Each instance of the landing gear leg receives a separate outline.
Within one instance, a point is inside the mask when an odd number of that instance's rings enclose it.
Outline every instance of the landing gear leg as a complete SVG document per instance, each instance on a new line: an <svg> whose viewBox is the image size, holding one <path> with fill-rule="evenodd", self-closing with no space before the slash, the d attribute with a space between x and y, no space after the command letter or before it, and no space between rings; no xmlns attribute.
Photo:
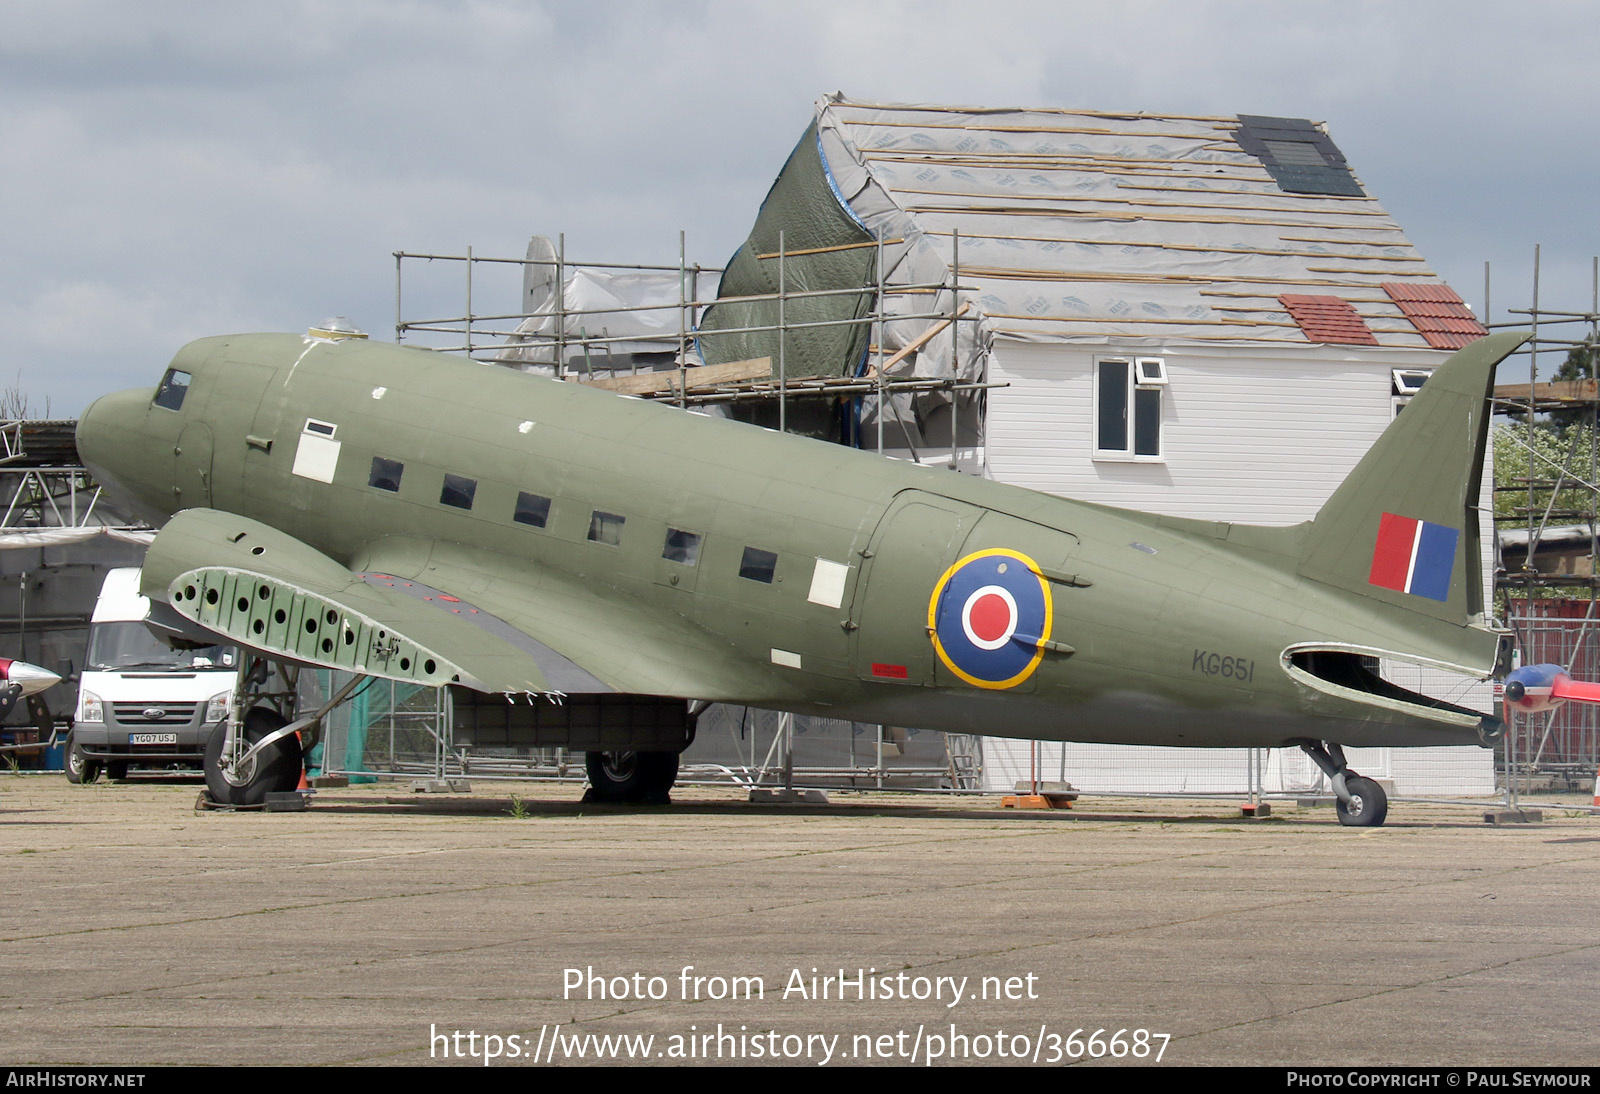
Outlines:
<svg viewBox="0 0 1600 1094"><path fill-rule="evenodd" d="M290 722L295 713L295 670L248 651L240 651L243 659L228 718L216 726L207 742L203 762L208 797L216 804L235 806L260 806L268 793L289 792L298 788L302 764L302 744L298 731L314 731L317 727Z"/></svg>
<svg viewBox="0 0 1600 1094"><path fill-rule="evenodd" d="M270 792L292 792L298 785L302 760L301 745L298 737L291 732L271 741L260 751L241 762L249 749L285 726L282 716L269 709L259 707L245 715L242 726L232 727L226 723L217 727L208 741L204 759L204 767L209 797L216 803L234 806L259 806Z"/></svg>
<svg viewBox="0 0 1600 1094"><path fill-rule="evenodd" d="M1381 787L1373 780L1359 775L1349 769L1341 746L1331 742L1301 742L1300 746L1329 778L1336 795L1336 813L1341 824L1348 826L1382 826L1387 816L1387 798Z"/></svg>

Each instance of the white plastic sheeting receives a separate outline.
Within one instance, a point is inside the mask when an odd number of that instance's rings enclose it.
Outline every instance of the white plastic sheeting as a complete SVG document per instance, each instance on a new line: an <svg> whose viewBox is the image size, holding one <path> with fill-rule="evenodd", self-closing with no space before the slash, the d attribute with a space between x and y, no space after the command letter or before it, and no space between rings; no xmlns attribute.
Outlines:
<svg viewBox="0 0 1600 1094"><path fill-rule="evenodd" d="M26 528L0 529L0 550L8 549L49 547L85 542L102 536L127 543L148 546L154 539L155 531L133 530L104 527L76 527L72 528Z"/></svg>
<svg viewBox="0 0 1600 1094"><path fill-rule="evenodd" d="M515 328L527 339L521 344L512 341L496 358L506 364L553 364L559 335L566 359L584 358L594 367L605 368L609 357L640 353L677 353L681 300L708 302L714 299L719 271L687 269L681 278L679 271L617 269L572 265L561 268L561 292L556 292L556 252L546 237L534 236L529 245L524 278L522 311L530 315ZM685 327L692 327L692 314L684 316Z"/></svg>

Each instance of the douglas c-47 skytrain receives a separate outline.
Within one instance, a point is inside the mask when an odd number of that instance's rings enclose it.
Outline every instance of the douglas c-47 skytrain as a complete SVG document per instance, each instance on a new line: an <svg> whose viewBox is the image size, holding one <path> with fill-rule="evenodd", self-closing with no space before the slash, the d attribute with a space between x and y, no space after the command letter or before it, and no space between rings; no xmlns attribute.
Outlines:
<svg viewBox="0 0 1600 1094"><path fill-rule="evenodd" d="M1509 668L1511 639L1484 626L1477 508L1494 366L1524 340L1518 334L1483 337L1441 367L1308 524L1277 528L1181 519L1082 503L428 351L313 334L210 337L184 347L157 386L101 397L80 420L78 448L97 478L161 527L142 572L153 626L180 640L235 643L263 657L207 753L208 786L219 800L245 805L295 785L302 757L294 729L317 730L268 690L266 663L318 666L457 689L458 707L516 713L508 728L516 742L585 749L595 795L614 800L663 800L704 703L726 702L862 721L1020 738L1209 747L1303 747L1331 778L1344 824L1381 825L1388 807L1380 787L1346 768L1343 746L1492 743L1504 729L1499 719L1402 689L1378 676L1379 658L1485 678Z"/></svg>

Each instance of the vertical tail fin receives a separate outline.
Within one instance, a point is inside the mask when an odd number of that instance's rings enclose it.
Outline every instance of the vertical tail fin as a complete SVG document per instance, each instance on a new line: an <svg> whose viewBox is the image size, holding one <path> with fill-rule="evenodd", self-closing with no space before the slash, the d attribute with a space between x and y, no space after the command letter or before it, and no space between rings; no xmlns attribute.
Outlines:
<svg viewBox="0 0 1600 1094"><path fill-rule="evenodd" d="M1487 336L1458 351L1431 377L1318 512L1304 546L1299 571L1303 576L1460 625L1484 609L1478 507L1495 367L1527 340L1527 334L1515 332Z"/></svg>

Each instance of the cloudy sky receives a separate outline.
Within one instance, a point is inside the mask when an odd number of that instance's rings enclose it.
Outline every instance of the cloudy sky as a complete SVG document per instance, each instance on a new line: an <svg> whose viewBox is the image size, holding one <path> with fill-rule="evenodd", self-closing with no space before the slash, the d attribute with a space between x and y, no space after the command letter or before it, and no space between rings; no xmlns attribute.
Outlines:
<svg viewBox="0 0 1600 1094"><path fill-rule="evenodd" d="M691 260L720 265L741 241L769 184L826 91L869 100L1310 117L1325 122L1354 169L1443 276L1481 308L1484 262L1492 263L1494 320L1530 301L1533 246L1543 244L1542 299L1546 307L1591 308L1591 257L1600 253L1595 197L1600 165L1595 59L1600 56L1600 6L1587 2L1239 2L1235 0L950 3L483 0L212 0L0 0L0 389L17 383L36 409L71 417L102 391L153 382L178 346L194 336L248 330L294 330L339 313L380 337L392 337L395 250L520 256L530 234L566 234L568 254L584 260L676 263L680 228ZM459 309L457 270L446 285L418 277L416 305ZM503 306L485 286L478 307Z"/></svg>

